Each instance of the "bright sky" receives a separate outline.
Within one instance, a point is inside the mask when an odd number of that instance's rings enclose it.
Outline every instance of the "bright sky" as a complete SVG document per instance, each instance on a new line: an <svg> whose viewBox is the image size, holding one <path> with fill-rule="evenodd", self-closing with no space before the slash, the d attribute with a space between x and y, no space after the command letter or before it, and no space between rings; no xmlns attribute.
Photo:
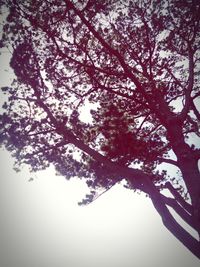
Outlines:
<svg viewBox="0 0 200 267"><path fill-rule="evenodd" d="M87 192L87 188L81 180L66 181L62 176L56 176L53 168L36 174L31 174L25 169L16 174L12 169L12 160L6 151L1 150L0 157L1 166L0 193L0 266L5 267L84 267L127 267L137 266L141 267L170 266L195 267L199 266L199 260L184 248L164 227L150 200L118 185L88 206L80 207L77 204ZM28 182L31 176L35 180Z"/></svg>
<svg viewBox="0 0 200 267"><path fill-rule="evenodd" d="M7 151L0 149L0 165L1 169L0 182L0 267L99 267L147 267L164 266L199 267L199 260L195 257L164 228L159 216L154 209L150 200L141 195L135 194L119 185L105 194L89 206L80 207L76 204L87 194L87 188L83 181L77 180L66 181L63 177L56 176L53 168L36 174L30 174L25 167L19 174L12 170L13 162ZM0 72L0 86L8 85L11 71L4 72L8 67L7 56L5 52L1 55ZM27 182L33 176L33 181Z"/></svg>

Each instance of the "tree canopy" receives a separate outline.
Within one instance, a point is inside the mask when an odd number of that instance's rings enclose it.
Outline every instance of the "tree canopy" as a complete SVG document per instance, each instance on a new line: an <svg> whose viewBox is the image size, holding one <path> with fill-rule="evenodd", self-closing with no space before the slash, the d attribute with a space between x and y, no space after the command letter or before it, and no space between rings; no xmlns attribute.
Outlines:
<svg viewBox="0 0 200 267"><path fill-rule="evenodd" d="M10 64L16 76L11 86L1 88L8 99L3 105L4 112L0 116L0 143L6 147L16 159L16 170L23 164L28 164L32 171L44 169L53 163L57 172L69 179L75 176L85 180L91 189L91 194L87 195L81 204L86 204L94 200L101 190L107 190L124 179L127 188L143 192L150 197L164 224L193 254L200 258L200 178L198 164L200 150L197 143L190 142L191 136L200 137L199 127L200 119L199 108L197 104L200 96L200 24L200 2L195 0L160 0L124 0L106 0L102 1L84 0L54 0L42 1L0 0L1 10L8 13L0 44L2 49L8 48L12 53ZM168 208L173 208L183 220L196 230L198 237L194 237L176 221ZM91 105L90 120L81 120L81 115L87 102ZM171 178L167 171L166 164L175 166L181 174ZM163 189L169 189L171 198L163 194Z"/></svg>

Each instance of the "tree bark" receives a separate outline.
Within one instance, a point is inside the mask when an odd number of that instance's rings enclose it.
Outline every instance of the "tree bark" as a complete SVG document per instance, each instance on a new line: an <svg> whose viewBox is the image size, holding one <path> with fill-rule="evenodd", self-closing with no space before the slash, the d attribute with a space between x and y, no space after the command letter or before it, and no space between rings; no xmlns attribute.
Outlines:
<svg viewBox="0 0 200 267"><path fill-rule="evenodd" d="M184 137L182 133L182 127L176 123L171 126L168 127L168 137L170 142L172 146L172 148L177 157L178 166L181 171L183 179L187 188L191 201L193 209L192 216L193 214L194 223L198 225L198 232L200 237L200 175L198 165L198 161L194 152L189 145L185 142Z"/></svg>

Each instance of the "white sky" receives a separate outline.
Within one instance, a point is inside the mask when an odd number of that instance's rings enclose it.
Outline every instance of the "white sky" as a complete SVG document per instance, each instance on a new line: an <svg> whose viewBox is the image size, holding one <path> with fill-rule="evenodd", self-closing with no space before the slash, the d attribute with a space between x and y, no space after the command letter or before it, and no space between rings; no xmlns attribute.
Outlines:
<svg viewBox="0 0 200 267"><path fill-rule="evenodd" d="M199 260L196 258L165 229L158 215L152 206L151 201L143 196L135 194L119 185L108 192L88 206L80 207L77 204L87 192L87 188L81 180L66 181L63 177L55 175L53 168L36 174L31 174L25 169L16 174L12 169L12 160L8 153L1 149L0 156L1 167L0 190L0 266L5 267L67 267L122 267L137 266L142 267L161 266L166 267L170 266L195 267L199 266ZM31 176L35 180L28 182Z"/></svg>
<svg viewBox="0 0 200 267"><path fill-rule="evenodd" d="M55 176L54 168L35 174L31 174L25 169L18 173L12 171L13 161L6 150L0 149L0 156L0 267L103 267L133 267L175 266L188 267L199 267L199 261L178 241L163 226L159 216L154 209L150 200L118 185L89 206L79 207L76 203L81 200L88 191L83 181L77 180L66 181L63 177ZM7 56L4 52L1 56L0 69L0 86L8 85L11 71L5 73L3 69L8 69ZM28 182L30 177L34 177L33 182Z"/></svg>

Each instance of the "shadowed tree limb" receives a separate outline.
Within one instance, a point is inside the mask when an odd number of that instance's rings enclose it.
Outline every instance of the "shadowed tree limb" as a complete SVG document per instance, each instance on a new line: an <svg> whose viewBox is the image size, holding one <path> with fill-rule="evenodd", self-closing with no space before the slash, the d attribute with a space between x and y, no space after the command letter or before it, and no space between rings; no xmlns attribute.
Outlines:
<svg viewBox="0 0 200 267"><path fill-rule="evenodd" d="M188 233L174 218L169 211L164 202L163 197L152 182L147 179L146 178L147 185L146 187L149 192L150 197L155 208L161 216L163 223L170 232L180 241L195 255L199 258L200 256L200 241L197 240Z"/></svg>
<svg viewBox="0 0 200 267"><path fill-rule="evenodd" d="M195 225L195 223L192 216L174 199L169 197L163 196L163 199L166 204L174 209L175 212L187 223L196 230L198 231L198 225Z"/></svg>
<svg viewBox="0 0 200 267"><path fill-rule="evenodd" d="M171 184L172 183L168 182L165 184L165 188L167 188L174 197L180 204L188 213L192 214L192 206L183 199L183 198Z"/></svg>

